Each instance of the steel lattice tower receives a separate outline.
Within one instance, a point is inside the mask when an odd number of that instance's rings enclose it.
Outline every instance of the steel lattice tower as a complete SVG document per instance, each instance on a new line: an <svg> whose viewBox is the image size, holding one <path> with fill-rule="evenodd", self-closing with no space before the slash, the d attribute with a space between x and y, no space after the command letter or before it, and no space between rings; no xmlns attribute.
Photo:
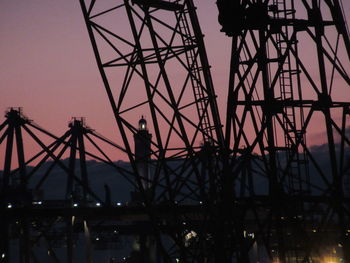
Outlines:
<svg viewBox="0 0 350 263"><path fill-rule="evenodd" d="M330 241L343 247L345 261L349 261L349 241L347 235L349 220L348 207L344 193L346 155L349 145L349 136L346 132L349 115L349 98L343 96L349 87L349 55L350 48L349 35L339 1L296 1L290 0L274 1L230 1L218 0L219 20L225 33L232 38L232 54L225 136L226 144L233 151L232 166L237 168L240 179L240 196L251 199L256 204L246 209L247 215L242 220L247 220L249 214L253 215L254 221L260 222L259 233L256 242L263 244L269 256L283 262L299 262L319 259ZM326 170L318 152L312 149L308 143L313 127L324 131L326 159L331 169ZM240 166L248 157L250 168L248 174L244 166ZM268 198L257 206L260 195ZM334 231L334 235L329 235L330 228ZM265 213L259 209L266 209Z"/></svg>
<svg viewBox="0 0 350 263"><path fill-rule="evenodd" d="M101 216L96 224L96 215L101 214L102 205L110 212L112 204L109 191L105 188L105 195L93 191L89 183L90 179L88 172L86 159L94 159L118 171L127 178L130 173L110 160L104 151L104 145L108 145L118 150L123 149L87 126L83 118L73 118L69 125L69 129L59 138L38 125L23 114L21 109L11 108L6 112L5 121L0 124L0 145L5 154L4 169L0 177L0 183L1 187L0 196L1 225L0 230L0 262L43 262L50 260L57 262L73 262L80 254L75 251L80 233L84 232L85 236L98 234L101 238L100 243L104 242L104 237L109 237L106 230L89 230L101 225L101 219L106 221L105 216ZM37 151L34 155L28 156L26 150L30 147ZM62 172L63 176L54 184L57 171ZM89 261L92 257L92 250L86 249L86 254ZM112 244L117 242L117 235L112 233L113 239L108 242ZM85 238L86 242L91 246L92 240ZM56 192L53 197L49 192ZM83 209L86 214L81 217ZM85 229L80 229L83 223Z"/></svg>
<svg viewBox="0 0 350 263"><path fill-rule="evenodd" d="M200 204L214 201L219 188L218 163L215 157L217 152L223 149L223 134L210 72L210 68L203 43L203 37L192 1L120 1L109 6L101 1L80 1L97 62L118 127L119 137L123 142L135 174L136 189L149 211L153 210L155 205L163 204L169 206L167 210L173 219L166 223L168 230L162 231L170 240L164 240L163 236L158 234L158 244L162 249L164 258L177 258L181 260L207 258L203 253L207 245L205 232L210 229L209 219L204 214L195 216L178 211L171 207L193 206L198 210ZM137 120L142 114L146 117L149 129L152 134L150 164L150 182L144 183L147 179L138 173L136 158L132 150L132 138L137 132ZM184 242L185 236L196 228L202 232L198 243L199 248L191 249ZM150 214L156 230L164 218L159 218L155 212ZM118 21L124 25L117 29L111 21ZM120 81L116 82L113 77L118 76ZM145 190L144 185L151 186ZM177 228L175 233L171 228Z"/></svg>
<svg viewBox="0 0 350 263"><path fill-rule="evenodd" d="M160 262L173 262L176 258L184 262L249 262L257 260L288 262L307 262L321 260L323 248L337 244L342 247L345 262L349 262L349 209L344 191L346 168L346 154L350 141L346 131L349 114L349 99L341 93L349 87L349 62L350 46L349 37L340 2L336 0L280 0L217 0L222 31L232 38L231 67L225 125L222 129L202 35L192 0L169 1L157 0L117 1L109 6L105 1L80 1L96 59L117 124L119 137L123 142L134 172L136 188L150 218L162 258ZM145 114L152 134L150 160L151 174L147 179L139 175L132 145L132 138L137 132L137 118ZM330 169L326 170L324 161L310 145L310 130L320 124L325 136L325 151ZM150 187L145 190L145 179ZM170 215L164 219L164 212ZM117 22L123 26L115 27Z"/></svg>

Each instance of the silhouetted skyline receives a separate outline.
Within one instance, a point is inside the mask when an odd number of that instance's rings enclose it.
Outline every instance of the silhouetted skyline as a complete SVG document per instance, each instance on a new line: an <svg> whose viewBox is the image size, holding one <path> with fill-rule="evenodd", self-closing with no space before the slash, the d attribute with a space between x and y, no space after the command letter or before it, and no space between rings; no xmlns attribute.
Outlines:
<svg viewBox="0 0 350 263"><path fill-rule="evenodd" d="M2 37L0 44L1 51L0 68L0 84L2 88L2 95L0 99L0 106L1 122L5 110L9 107L23 107L24 113L40 125L57 135L63 134L71 117L86 117L88 125L112 140L116 140L115 135L116 126L106 94L98 71L78 0L74 1L55 1L35 0L30 2L18 0L5 0L0 2L0 13L1 19L0 30ZM229 72L230 39L220 32L220 26L217 20L218 12L214 1L201 1L197 0L198 12L202 30L205 35L205 40L215 88L218 97L219 105L225 105L226 101ZM322 144L322 136L315 129L312 144ZM345 14L350 14L350 1L344 1ZM221 106L221 116L225 111L225 106ZM350 93L344 93L349 101ZM307 52L307 48L303 47L301 52ZM117 161L120 156L112 156ZM134 116L136 120L141 116Z"/></svg>

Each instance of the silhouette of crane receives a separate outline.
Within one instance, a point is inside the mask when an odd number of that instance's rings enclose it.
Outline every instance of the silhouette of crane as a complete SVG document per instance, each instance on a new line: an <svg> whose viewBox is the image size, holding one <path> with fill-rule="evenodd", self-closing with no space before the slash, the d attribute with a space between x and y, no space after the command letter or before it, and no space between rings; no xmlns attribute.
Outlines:
<svg viewBox="0 0 350 263"><path fill-rule="evenodd" d="M192 0L174 1L123 1L117 6L95 14L98 1L93 1L89 4L82 0L81 5L97 63L111 104L122 140L127 150L131 153L130 138L137 131L130 120L140 111L151 119L153 135L150 157L154 168L151 178L152 195L146 195L139 181L139 190L151 212L162 201L179 204L204 203L205 214L196 223L190 220L185 230L196 232L191 245L183 241L186 235L184 230L173 233L161 230L158 243L164 246L161 235L170 235L177 250L172 254L182 262L216 262L251 261L254 243L270 261L291 262L311 261L324 244L315 245L311 224L318 230L317 238L324 237L329 226L339 225L332 243L343 245L343 259L349 262L347 230L349 221L343 188L345 153L349 145L349 138L345 131L349 114L349 102L339 97L339 86L349 87L349 59L350 49L349 34L340 1L314 1L274 0L240 1L218 0L219 20L223 32L232 38L231 68L224 130L220 118L201 31ZM324 172L323 165L307 143L309 136L308 130L322 121L324 125L330 170ZM130 27L118 28L104 26L98 22L104 15L113 13ZM123 70L123 81L118 83L109 80L107 70ZM107 56L97 38L108 44L115 51ZM169 208L169 212L180 226L183 217ZM310 58L301 54L300 45L308 45ZM316 205L323 212L318 215L311 211ZM131 104L127 94L138 94ZM157 226L158 219L155 212L151 218ZM129 153L130 163L135 163L134 157ZM198 136L202 136L202 145L198 145ZM182 68L183 75L175 74ZM247 237L247 231L254 233Z"/></svg>
<svg viewBox="0 0 350 263"><path fill-rule="evenodd" d="M42 222L41 227L36 226L34 230L48 242L48 255L58 263L60 257L53 247L54 240L64 240L66 262L74 262L77 234L85 242L86 261L93 262L92 248L105 240L105 244L116 241L116 234L122 233L132 237L133 248L125 262L281 262L285 263L336 261L350 262L350 240L349 197L345 188L348 181L347 156L350 144L348 129L350 103L344 91L350 86L350 40L341 0L218 0L219 22L232 44L229 81L225 109L218 106L202 32L193 0L122 0L110 2L99 0L79 0L97 64L117 125L116 136L123 146L121 147L98 135L96 137L123 151L129 157L130 169L117 166L104 154L104 161L119 171L132 186L132 199L128 206L111 206L109 187L105 187L106 196L105 201L91 190L84 162L86 154L83 141L87 134L96 134L80 120L74 119L69 130L63 137L52 137L56 140L47 147L41 142L42 150L68 173L64 202L61 206L34 207L30 196L30 204L25 204L28 180L20 130L32 123L12 109L0 127L0 143L7 139L6 155L2 185L2 196L0 236L0 262L10 262L9 243L11 220L19 221L21 262L39 261L31 251L31 222ZM317 152L310 143L313 128L324 133L324 147ZM12 150L17 146L19 183L10 178ZM54 154L59 145L71 149L68 167L59 160L64 151ZM9 187L15 187L20 193L19 202L15 200ZM81 169L78 177L75 173L77 152ZM61 226L62 232L48 231L53 225ZM82 195L74 191L74 186L82 189ZM92 200L97 203L93 207L88 203Z"/></svg>

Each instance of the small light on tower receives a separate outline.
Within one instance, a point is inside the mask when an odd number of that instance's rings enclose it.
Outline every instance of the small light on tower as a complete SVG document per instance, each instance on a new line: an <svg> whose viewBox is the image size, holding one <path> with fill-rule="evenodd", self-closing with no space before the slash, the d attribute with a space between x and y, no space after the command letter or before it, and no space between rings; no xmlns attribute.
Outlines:
<svg viewBox="0 0 350 263"><path fill-rule="evenodd" d="M143 116L142 116L140 120L139 121L139 130L147 130L147 123Z"/></svg>

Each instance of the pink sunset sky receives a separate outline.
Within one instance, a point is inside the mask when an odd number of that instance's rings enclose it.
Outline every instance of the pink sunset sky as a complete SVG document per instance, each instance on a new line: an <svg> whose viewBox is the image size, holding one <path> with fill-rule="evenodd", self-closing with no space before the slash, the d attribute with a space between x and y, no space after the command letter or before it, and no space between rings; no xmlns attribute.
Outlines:
<svg viewBox="0 0 350 263"><path fill-rule="evenodd" d="M67 129L68 122L73 116L86 118L88 125L108 138L114 140L116 126L110 105L107 99L95 60L78 0L61 1L47 0L1 0L0 5L0 31L1 35L0 48L0 84L1 88L0 105L0 122L4 121L3 114L8 107L23 107L24 113L41 126L57 135L62 135ZM219 105L224 105L226 101L227 88L229 73L230 39L220 32L220 26L217 20L217 11L215 0L196 0L197 11L205 38L209 61L212 66L212 72L215 88L218 95ZM350 14L350 1L343 0L345 14ZM348 94L348 88L340 87ZM319 137L315 131L315 138ZM2 158L0 164L2 169Z"/></svg>

